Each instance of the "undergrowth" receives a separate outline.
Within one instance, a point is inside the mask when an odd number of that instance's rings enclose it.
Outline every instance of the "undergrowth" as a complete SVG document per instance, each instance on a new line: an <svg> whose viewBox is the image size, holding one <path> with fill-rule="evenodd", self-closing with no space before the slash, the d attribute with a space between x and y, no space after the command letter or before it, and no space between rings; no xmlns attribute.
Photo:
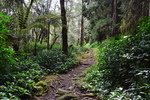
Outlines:
<svg viewBox="0 0 150 100"><path fill-rule="evenodd" d="M55 51L50 51L44 50L41 52L37 54L39 55L35 56L35 60L39 65L44 67L45 69L46 67L46 72L49 74L61 73L66 72L72 67L75 65L76 61L76 59L74 58L68 57L65 55L60 51L59 50Z"/></svg>
<svg viewBox="0 0 150 100"><path fill-rule="evenodd" d="M85 74L86 74L86 78L83 80L82 87L97 92L98 97L102 99L103 100L149 100L150 98L150 47L150 18L146 19L143 19L142 22L137 29L137 33L125 36L120 36L118 40L116 37L112 37L102 42L99 47L99 53L97 54L98 58L98 63L94 66L89 69Z"/></svg>
<svg viewBox="0 0 150 100"><path fill-rule="evenodd" d="M69 50L69 52L68 56L62 54L60 46L56 45L50 50L45 50L46 46L43 45L38 43L36 49L37 55L33 57L34 48L35 44L34 42L29 43L29 54L25 53L22 49L16 53L11 49L7 47L7 38L9 35L9 30L6 29L5 26L6 23L9 22L9 17L4 15L0 13L0 56L0 83L0 99L3 100L26 100L30 98L34 95L35 90L38 90L36 84L37 83L47 74L53 74L66 72L76 64L76 56L75 56L78 52L78 51L75 46L72 50ZM72 53L75 48L77 52Z"/></svg>

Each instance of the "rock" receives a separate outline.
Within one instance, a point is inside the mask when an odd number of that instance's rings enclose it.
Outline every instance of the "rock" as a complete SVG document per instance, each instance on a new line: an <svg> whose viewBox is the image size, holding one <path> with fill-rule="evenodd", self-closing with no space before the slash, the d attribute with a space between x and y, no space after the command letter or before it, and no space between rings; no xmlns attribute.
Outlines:
<svg viewBox="0 0 150 100"><path fill-rule="evenodd" d="M87 94L82 94L83 97L92 97L96 96L92 93L85 93Z"/></svg>
<svg viewBox="0 0 150 100"><path fill-rule="evenodd" d="M45 94L49 89L49 87L47 83L43 81L39 81L37 84L36 82L34 95L36 96L40 96Z"/></svg>
<svg viewBox="0 0 150 100"><path fill-rule="evenodd" d="M79 78L71 78L71 80L79 80Z"/></svg>
<svg viewBox="0 0 150 100"><path fill-rule="evenodd" d="M62 89L58 89L57 93L56 91L57 96L60 96L71 93L71 91L64 90Z"/></svg>
<svg viewBox="0 0 150 100"><path fill-rule="evenodd" d="M79 100L77 95L73 94L67 94L65 95L64 95L58 98L57 100Z"/></svg>
<svg viewBox="0 0 150 100"><path fill-rule="evenodd" d="M70 86L67 90L71 90L75 87Z"/></svg>

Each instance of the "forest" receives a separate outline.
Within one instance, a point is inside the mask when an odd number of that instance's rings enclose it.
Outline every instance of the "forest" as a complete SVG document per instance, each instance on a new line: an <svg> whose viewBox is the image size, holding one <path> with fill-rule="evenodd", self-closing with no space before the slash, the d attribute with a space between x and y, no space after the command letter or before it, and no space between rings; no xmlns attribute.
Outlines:
<svg viewBox="0 0 150 100"><path fill-rule="evenodd" d="M150 100L150 0L0 0L0 100Z"/></svg>

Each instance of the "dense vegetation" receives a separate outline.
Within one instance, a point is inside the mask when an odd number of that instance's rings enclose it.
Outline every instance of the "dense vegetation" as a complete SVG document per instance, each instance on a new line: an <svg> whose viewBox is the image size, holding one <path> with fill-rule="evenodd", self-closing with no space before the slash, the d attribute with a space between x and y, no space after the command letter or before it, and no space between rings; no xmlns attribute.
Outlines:
<svg viewBox="0 0 150 100"><path fill-rule="evenodd" d="M124 35L112 37L102 42L99 47L99 51L97 55L98 61L98 63L88 70L85 80L83 81L87 84L82 87L87 88L97 92L99 97L105 100L112 99L110 100L115 99L120 100L118 99L125 100L146 100L150 99L150 69L150 40L150 18L147 18L142 20L141 24L139 26L136 30L136 34L133 33L128 35Z"/></svg>
<svg viewBox="0 0 150 100"><path fill-rule="evenodd" d="M81 83L82 88L93 92L97 94L97 97L103 100L150 100L150 17L150 0L58 0L61 2L58 4L57 0L0 0L0 73L0 100L13 100L28 99L34 96L34 93L38 91L41 87L37 86L37 82L45 84L45 83L41 81L46 75L66 73L78 63L77 58L78 54L83 52L91 48L96 47L98 52L97 55L97 63L85 72L85 79L83 79Z"/></svg>
<svg viewBox="0 0 150 100"><path fill-rule="evenodd" d="M22 52L24 51L19 51L16 53L11 49L7 48L7 41L6 41L9 34L6 33L10 32L5 28L6 23L10 22L9 21L9 17L4 15L0 14L0 20L1 18L0 25L1 25L0 30L0 55L0 69L1 67L0 74L0 99L8 99L13 100L11 99L19 100L20 98L22 99L26 99L32 97L34 93L37 89L36 83L42 79L46 74L53 74L66 72L72 67L76 64L75 54L80 52L81 48L77 50L72 54L70 49L70 53L69 56L64 55L60 49L62 49L61 48L57 46L55 47L51 50L45 50L45 49L44 45L37 45L37 54L38 52L37 56L33 56L32 52L31 54Z"/></svg>

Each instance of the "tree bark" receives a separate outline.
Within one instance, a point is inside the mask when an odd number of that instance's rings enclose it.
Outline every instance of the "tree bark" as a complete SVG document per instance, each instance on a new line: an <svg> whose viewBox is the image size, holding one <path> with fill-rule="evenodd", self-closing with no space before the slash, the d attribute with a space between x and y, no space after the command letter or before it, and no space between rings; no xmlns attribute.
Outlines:
<svg viewBox="0 0 150 100"><path fill-rule="evenodd" d="M82 13L82 15L81 14L82 18L81 18L81 41L80 41L80 45L82 47L84 43L84 17L83 17L83 13ZM82 5L83 5L83 0L82 0ZM83 12L83 11L82 12Z"/></svg>
<svg viewBox="0 0 150 100"><path fill-rule="evenodd" d="M48 29L47 34L48 38L47 43L47 50L51 49L50 48L50 42L49 44L50 40L50 22L48 22Z"/></svg>
<svg viewBox="0 0 150 100"><path fill-rule="evenodd" d="M149 14L149 0L144 0L142 3L142 16L147 16L148 18Z"/></svg>
<svg viewBox="0 0 150 100"><path fill-rule="evenodd" d="M55 26L54 27L54 38L51 45L50 44L50 49L52 49L56 41L59 37L56 33Z"/></svg>
<svg viewBox="0 0 150 100"><path fill-rule="evenodd" d="M112 0L115 1L111 3L113 3L113 8L112 6L113 10L113 23L112 36L117 35L115 34L119 34L120 30L119 32L119 28L117 24L121 22L121 20L119 16L118 16L120 12L119 8L120 6L120 1L116 0Z"/></svg>
<svg viewBox="0 0 150 100"><path fill-rule="evenodd" d="M61 12L62 28L62 49L63 53L67 55L68 53L68 40L67 31L68 33L67 25L66 12L64 5L64 0L60 0Z"/></svg>
<svg viewBox="0 0 150 100"><path fill-rule="evenodd" d="M150 0L149 2L149 18L150 16Z"/></svg>
<svg viewBox="0 0 150 100"><path fill-rule="evenodd" d="M36 56L37 52L37 41L38 43L37 39L38 41L38 35L35 28L33 30L34 34L35 32L35 36L36 40L35 38L34 50L34 56Z"/></svg>
<svg viewBox="0 0 150 100"><path fill-rule="evenodd" d="M81 25L81 37L80 46L83 46L84 42L84 18L82 14Z"/></svg>

